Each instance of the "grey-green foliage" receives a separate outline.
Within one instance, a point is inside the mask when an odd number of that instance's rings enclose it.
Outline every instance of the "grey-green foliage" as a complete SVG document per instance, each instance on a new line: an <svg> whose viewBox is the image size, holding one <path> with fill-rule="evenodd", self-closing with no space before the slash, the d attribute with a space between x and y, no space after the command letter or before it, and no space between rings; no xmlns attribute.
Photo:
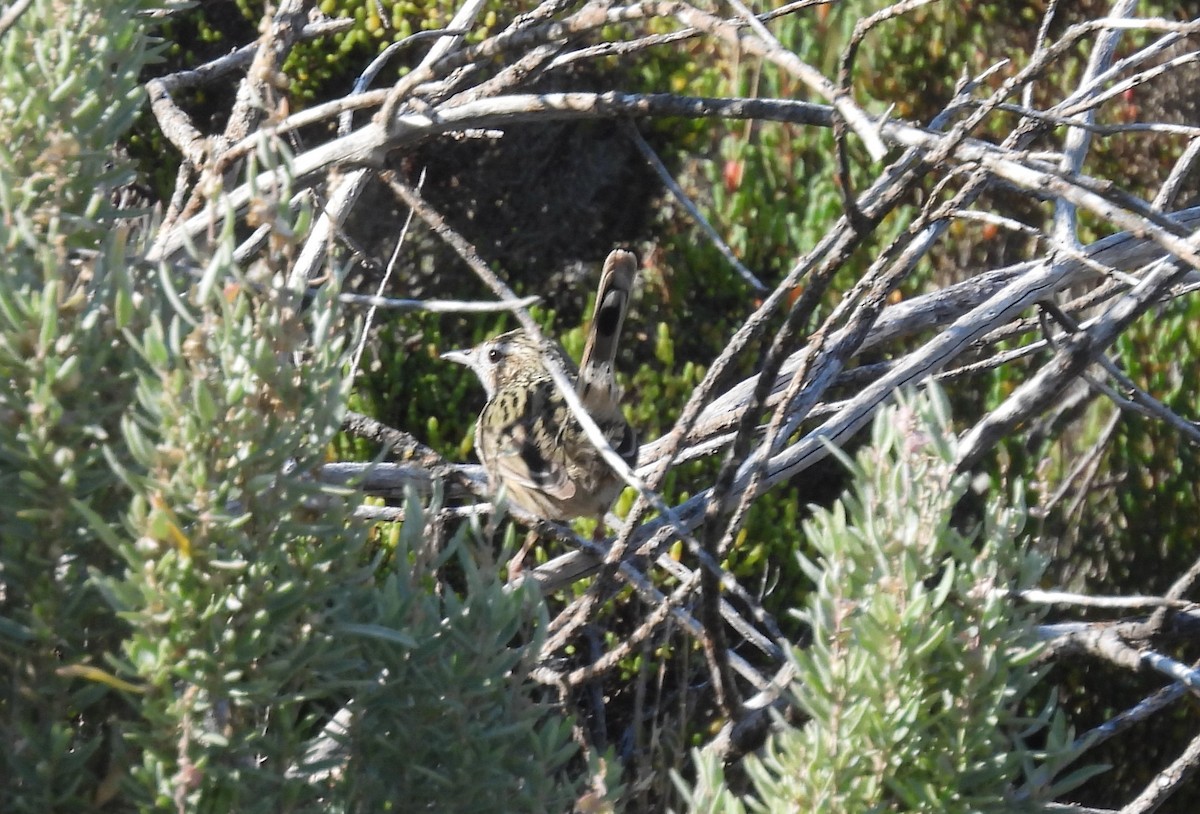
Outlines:
<svg viewBox="0 0 1200 814"><path fill-rule="evenodd" d="M147 363L139 378L138 408L125 423L124 436L139 466L124 471L134 496L126 521L129 537L111 541L130 568L122 577L101 581L131 627L122 659L144 688L128 738L141 752L131 775L157 806L183 801L188 809L223 811L332 810L543 811L568 807L576 787L561 772L573 752L568 724L533 701L524 646L540 637L546 616L537 596L506 592L495 571L474 569L465 531L431 554L422 506L410 500L407 520L385 563L365 557L366 530L350 519L356 496L317 484L311 476L339 424L344 402L342 329L327 294L300 311L275 279L265 294L250 284L223 290L195 284L165 319L148 318L142 335L130 338ZM301 758L327 716L349 703L353 720L337 759L317 767ZM438 579L449 572L456 589Z"/></svg>
<svg viewBox="0 0 1200 814"><path fill-rule="evenodd" d="M385 564L365 557L366 529L351 521L356 495L319 485L311 476L339 424L345 398L343 330L328 294L299 310L277 276L263 292L255 285L206 289L203 281L178 295L168 318L148 317L145 331L129 339L147 363L139 375L138 408L124 424L124 437L139 466L124 470L134 496L126 521L128 539L112 541L129 567L122 577L101 582L131 627L122 658L143 687L138 720L127 732L142 761L130 774L158 806L183 801L189 810L333 810L541 811L567 808L576 788L561 772L573 752L568 725L557 714L534 703L523 654L540 636L546 617L537 596L506 592L495 571L474 569L465 531L433 555L420 503L409 501L408 519ZM300 759L323 720L344 703L354 712L342 759L313 768ZM448 573L457 589L438 579Z"/></svg>
<svg viewBox="0 0 1200 814"><path fill-rule="evenodd" d="M110 724L129 704L102 682L79 677L107 667L103 656L121 639L121 624L89 579L89 571L114 568L114 552L99 544L73 503L90 506L96 516L113 523L128 498L105 458L105 445L113 440L132 388L129 349L121 347L112 308L116 290L110 267L121 263L124 233L111 230L109 195L132 174L111 149L115 139L127 128L143 96L136 79L152 52L132 14L141 2L72 3L37 0L0 41L0 624L0 811L91 811L119 781L112 757L121 751L119 731ZM97 250L97 255L71 255L72 251Z"/></svg>
<svg viewBox="0 0 1200 814"><path fill-rule="evenodd" d="M494 812L568 811L580 788L563 771L577 752L567 719L533 701L528 673L545 631L546 611L535 589L510 593L497 582L495 568L477 568L470 535L460 532L431 561L410 530L421 525L419 507L409 502L418 519L407 521L396 550L397 568L370 596L363 616L388 629L404 631L408 641L364 629L360 648L373 673L361 680L354 694L354 718L344 783L337 796L349 811L377 812L381 801L391 801L399 811ZM432 591L433 573L454 572L462 592Z"/></svg>
<svg viewBox="0 0 1200 814"><path fill-rule="evenodd" d="M8 264L24 265L30 254L41 254L46 247L63 248L58 239L72 246L97 238L104 224L112 189L131 178L129 168L114 158L113 145L127 131L144 97L137 78L154 51L134 13L148 3L144 0L97 3L36 0L0 42L0 173L0 205L5 213L3 243Z"/></svg>
<svg viewBox="0 0 1200 814"><path fill-rule="evenodd" d="M0 231L4 253L0 292L0 736L0 812L183 810L212 811L565 811L579 788L564 769L574 752L564 718L537 703L522 646L541 637L546 616L536 596L506 591L493 570L475 570L467 536L452 538L437 555L427 552L426 515L415 502L395 548L382 548L352 515L360 499L353 491L321 485L313 475L340 423L347 394L346 332L330 288L307 303L285 285L289 235L299 234L310 213L288 213L286 184L254 205L261 218L279 225L269 260L242 271L232 264L233 230L217 235L195 274L128 263L146 246L108 204L114 186L130 177L112 148L143 98L136 77L152 53L134 3L38 0L0 43ZM317 775L301 760L329 717L348 702L358 716L336 760ZM286 168L286 156L264 146L256 160Z"/></svg>
<svg viewBox="0 0 1200 814"><path fill-rule="evenodd" d="M871 445L848 464L856 480L849 494L828 510L818 510L804 528L815 555L801 564L816 586L800 614L811 627L813 645L793 653L796 675L792 689L807 722L782 729L746 767L755 795L741 799L727 788L716 756L698 752L699 778L688 799L693 812L793 811L854 812L873 811L973 812L1034 810L1052 791L1035 767L1041 760L1057 766L1070 754L1067 729L1051 704L1031 711L1029 694L1039 678L1034 614L1005 595L1007 590L1033 586L1043 563L1020 542L1025 510L994 493L988 496L975 532L966 535L951 524L951 513L967 487L964 478L953 476L954 440L943 397L938 392L885 410L875 421ZM1036 737L1038 753L1025 742Z"/></svg>

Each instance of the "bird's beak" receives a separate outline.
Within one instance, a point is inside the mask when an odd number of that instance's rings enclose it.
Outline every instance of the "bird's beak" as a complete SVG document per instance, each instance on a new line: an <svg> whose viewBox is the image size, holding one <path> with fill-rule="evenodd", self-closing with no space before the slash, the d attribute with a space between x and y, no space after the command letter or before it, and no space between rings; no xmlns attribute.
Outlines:
<svg viewBox="0 0 1200 814"><path fill-rule="evenodd" d="M440 358L449 361L471 367L473 359L471 350L453 350L441 354Z"/></svg>

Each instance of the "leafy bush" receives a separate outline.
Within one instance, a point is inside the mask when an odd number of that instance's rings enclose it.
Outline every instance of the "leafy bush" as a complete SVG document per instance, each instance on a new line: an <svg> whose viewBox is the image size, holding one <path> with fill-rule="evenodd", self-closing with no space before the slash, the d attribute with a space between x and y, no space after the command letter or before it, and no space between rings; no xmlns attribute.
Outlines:
<svg viewBox="0 0 1200 814"><path fill-rule="evenodd" d="M308 811L364 810L563 811L578 794L582 769L566 718L537 700L524 653L543 633L546 613L534 593L506 590L494 571L473 569L469 527L430 550L425 511L415 497L395 541L383 546L354 515L362 495L315 478L344 412L348 392L346 334L333 285L310 299L284 282L291 247L282 236L302 233L311 211L289 211L287 188L258 194L255 211L276 226L274 251L245 270L233 263L234 230L226 229L189 262L150 269L139 263L152 233L109 202L131 173L112 151L143 99L137 77L153 53L134 2L104 4L35 2L3 39L0 204L6 272L0 280L0 589L0 739L0 809L6 812L115 810ZM286 155L265 141L255 161L286 169Z"/></svg>
<svg viewBox="0 0 1200 814"><path fill-rule="evenodd" d="M727 784L716 753L698 752L699 779L689 795L690 811L799 811L852 812L888 810L942 812L1027 811L1088 773L1063 780L1060 788L1044 788L1035 768L1041 760L1055 764L1071 755L1067 728L1051 704L1029 713L1030 695L1041 673L1033 664L1038 651L1034 612L1015 606L1009 591L1035 586L1044 562L1020 541L1026 513L1018 500L1011 508L995 495L988 500L978 528L966 533L956 527L951 515L967 488L966 478L954 475L955 449L944 397L936 390L930 398L908 399L876 416L871 444L847 465L855 479L849 493L830 509L818 509L803 526L815 556L797 555L815 587L799 614L811 628L812 646L793 651L793 699L807 721L782 727L763 752L744 763L754 794L740 798Z"/></svg>

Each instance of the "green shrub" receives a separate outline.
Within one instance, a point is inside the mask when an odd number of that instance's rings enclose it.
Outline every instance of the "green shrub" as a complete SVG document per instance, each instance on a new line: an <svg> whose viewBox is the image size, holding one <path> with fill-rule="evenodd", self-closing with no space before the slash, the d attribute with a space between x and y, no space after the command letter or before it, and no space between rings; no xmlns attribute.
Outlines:
<svg viewBox="0 0 1200 814"><path fill-rule="evenodd" d="M1030 694L1039 679L1034 613L1015 604L1008 591L1034 586L1044 564L1019 541L1026 514L1019 500L1010 508L1000 496L991 495L978 528L965 534L950 518L968 484L953 474L953 440L943 396L907 401L883 411L875 421L872 442L849 467L855 480L849 494L828 510L817 510L803 527L816 556L799 558L815 588L799 613L811 628L812 646L793 651L792 695L806 722L782 727L761 755L748 758L745 767L754 795L740 798L726 784L716 754L697 753L699 780L689 794L690 811L798 811L851 812L890 810L941 812L1030 811L1055 791L1033 769L1043 760L1055 766L1069 756L1069 736L1052 704L1030 714Z"/></svg>
<svg viewBox="0 0 1200 814"><path fill-rule="evenodd" d="M245 270L232 263L233 229L224 230L190 268L147 269L136 262L151 238L109 205L114 191L132 176L113 151L144 98L137 79L152 53L134 2L101 4L36 1L4 38L0 83L8 114L0 120L0 226L6 271L0 279L0 633L0 810L7 812L130 810L266 811L495 810L565 810L578 795L584 770L564 716L540 702L524 653L543 636L545 609L531 593L507 591L494 570L475 570L472 530L465 528L438 547L426 522L434 517L414 497L395 541L383 546L354 515L362 497L352 489L325 485L314 475L341 423L348 394L347 336L332 284L308 302L285 284L288 235L300 235L312 212L289 212L287 187L254 203L258 215L278 225L275 255ZM349 728L319 765L305 759L339 709L349 712ZM255 160L286 169L286 156L265 145Z"/></svg>

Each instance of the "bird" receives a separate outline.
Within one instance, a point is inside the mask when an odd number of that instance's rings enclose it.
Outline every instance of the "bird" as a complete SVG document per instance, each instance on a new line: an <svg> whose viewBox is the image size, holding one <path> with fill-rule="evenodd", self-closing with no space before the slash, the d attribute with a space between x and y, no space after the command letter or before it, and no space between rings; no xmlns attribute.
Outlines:
<svg viewBox="0 0 1200 814"><path fill-rule="evenodd" d="M589 439L550 376L545 359L554 357L574 379L577 395L611 447L629 466L635 465L638 447L637 434L621 411L622 391L615 378L615 359L637 269L634 253L615 249L604 262L591 323L578 373L558 344L538 341L521 328L501 334L470 349L445 352L441 358L467 366L476 374L485 388L486 400L475 429L475 447L494 493L503 488L509 502L539 519L566 522L579 517L597 517L597 535L603 530L603 518L625 484Z"/></svg>

